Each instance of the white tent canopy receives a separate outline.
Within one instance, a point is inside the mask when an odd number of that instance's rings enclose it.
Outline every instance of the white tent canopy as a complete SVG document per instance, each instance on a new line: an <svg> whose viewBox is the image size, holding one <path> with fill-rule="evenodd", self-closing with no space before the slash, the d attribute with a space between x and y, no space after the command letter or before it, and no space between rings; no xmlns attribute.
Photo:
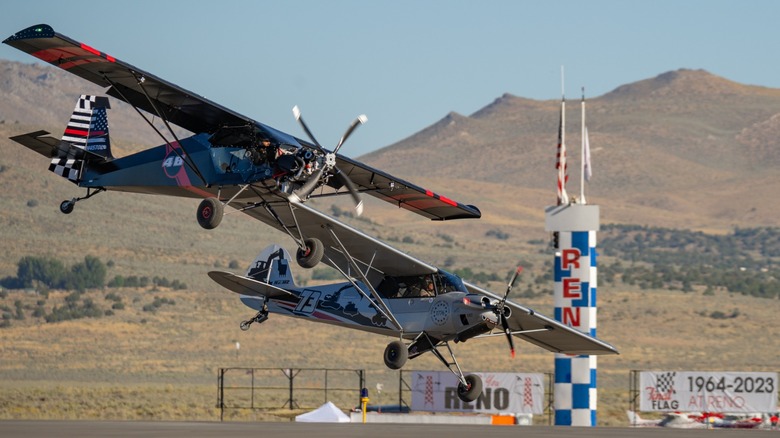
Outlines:
<svg viewBox="0 0 780 438"><path fill-rule="evenodd" d="M313 411L296 416L296 422L329 423L339 423L350 422L350 418L331 402L327 402L317 409Z"/></svg>

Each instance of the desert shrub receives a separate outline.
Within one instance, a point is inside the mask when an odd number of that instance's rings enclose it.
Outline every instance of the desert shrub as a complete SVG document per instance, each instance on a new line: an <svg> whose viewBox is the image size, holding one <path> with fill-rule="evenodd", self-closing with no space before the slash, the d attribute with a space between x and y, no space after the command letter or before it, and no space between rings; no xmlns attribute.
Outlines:
<svg viewBox="0 0 780 438"><path fill-rule="evenodd" d="M491 230L487 231L485 235L488 237L495 237L496 239L503 240L507 240L510 236L509 234L497 229L493 230Z"/></svg>

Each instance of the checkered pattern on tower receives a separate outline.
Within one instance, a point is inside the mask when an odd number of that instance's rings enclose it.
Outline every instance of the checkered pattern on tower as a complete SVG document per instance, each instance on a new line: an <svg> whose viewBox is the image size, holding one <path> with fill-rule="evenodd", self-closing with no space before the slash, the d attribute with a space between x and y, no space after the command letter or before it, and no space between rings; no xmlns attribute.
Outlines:
<svg viewBox="0 0 780 438"><path fill-rule="evenodd" d="M596 301L597 268L596 257L596 231L576 231L574 232L559 232L559 250L556 254L554 266L554 280L555 320L592 336L596 335L597 306ZM575 357L556 353L555 360L554 399L555 417L555 425L584 426L595 426L597 418L596 356L581 355Z"/></svg>

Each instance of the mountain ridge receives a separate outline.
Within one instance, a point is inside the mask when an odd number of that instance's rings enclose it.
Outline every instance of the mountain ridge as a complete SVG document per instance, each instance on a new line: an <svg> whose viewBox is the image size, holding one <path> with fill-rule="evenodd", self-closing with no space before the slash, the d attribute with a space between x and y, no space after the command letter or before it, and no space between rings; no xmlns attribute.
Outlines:
<svg viewBox="0 0 780 438"><path fill-rule="evenodd" d="M624 85L586 101L587 115L594 177L586 188L589 201L605 205L605 221L632 223L640 210L643 223L673 227L688 226L723 230L733 226L776 226L780 209L765 201L780 187L773 175L780 158L780 89L740 84L702 70L679 69ZM534 100L505 93L468 116L451 111L435 123L401 141L359 157L360 161L416 183L422 177L444 182L445 195L454 199L468 199L470 203L500 204L508 191L522 203L523 195L536 200L535 191L548 191L554 202L555 164L560 108L560 100ZM0 60L0 90L5 98L0 104L0 121L12 135L42 128L59 135L79 93L101 93L100 88L53 67ZM137 115L131 107L113 99L109 120L117 156L144 149L162 142L146 125L139 128ZM579 193L580 141L580 99L566 101L569 194Z"/></svg>

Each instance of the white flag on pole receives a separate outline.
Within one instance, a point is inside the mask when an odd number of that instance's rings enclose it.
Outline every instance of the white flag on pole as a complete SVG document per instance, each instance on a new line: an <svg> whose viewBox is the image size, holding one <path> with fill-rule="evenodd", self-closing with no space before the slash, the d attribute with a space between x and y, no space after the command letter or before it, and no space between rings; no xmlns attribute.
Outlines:
<svg viewBox="0 0 780 438"><path fill-rule="evenodd" d="M590 151L588 133L587 127L585 128L584 147L584 177L586 181L589 181L592 176L592 169Z"/></svg>

